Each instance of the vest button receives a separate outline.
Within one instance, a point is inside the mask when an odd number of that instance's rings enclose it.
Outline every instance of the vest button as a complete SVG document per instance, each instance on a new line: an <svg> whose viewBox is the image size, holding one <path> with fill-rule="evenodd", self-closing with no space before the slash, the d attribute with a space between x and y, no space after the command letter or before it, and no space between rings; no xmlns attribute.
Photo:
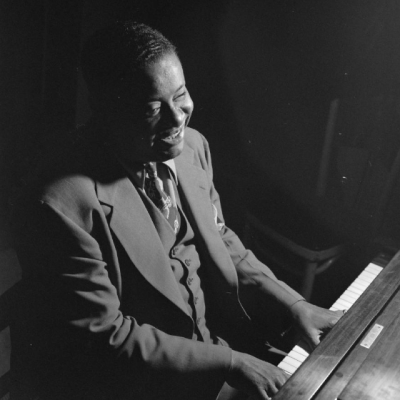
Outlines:
<svg viewBox="0 0 400 400"><path fill-rule="evenodd" d="M177 247L174 247L171 251L172 256L175 256L178 251Z"/></svg>
<svg viewBox="0 0 400 400"><path fill-rule="evenodd" d="M191 284L193 280L193 278L189 278L187 281L189 286L190 284L191 286Z"/></svg>
<svg viewBox="0 0 400 400"><path fill-rule="evenodd" d="M198 326L200 324L201 320L201 318L197 318L196 322Z"/></svg>
<svg viewBox="0 0 400 400"><path fill-rule="evenodd" d="M191 264L191 260L189 259L185 259L185 261L184 261L186 265L186 266L190 266Z"/></svg>

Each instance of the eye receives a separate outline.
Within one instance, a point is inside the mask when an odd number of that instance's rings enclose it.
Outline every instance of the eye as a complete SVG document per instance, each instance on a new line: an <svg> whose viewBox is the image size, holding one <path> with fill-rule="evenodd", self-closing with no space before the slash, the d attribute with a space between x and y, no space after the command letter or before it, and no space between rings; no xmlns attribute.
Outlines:
<svg viewBox="0 0 400 400"><path fill-rule="evenodd" d="M174 101L182 99L186 96L187 92L185 89L183 92L177 95L174 99Z"/></svg>
<svg viewBox="0 0 400 400"><path fill-rule="evenodd" d="M159 112L161 107L156 105L148 105L145 110L145 114L146 118L150 118L156 116Z"/></svg>

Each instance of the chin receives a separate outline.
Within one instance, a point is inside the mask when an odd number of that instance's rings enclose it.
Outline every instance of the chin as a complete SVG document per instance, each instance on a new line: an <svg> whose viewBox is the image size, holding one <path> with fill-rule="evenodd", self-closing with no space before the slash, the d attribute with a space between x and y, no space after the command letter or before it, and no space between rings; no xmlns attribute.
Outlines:
<svg viewBox="0 0 400 400"><path fill-rule="evenodd" d="M167 150L161 151L157 153L158 159L158 161L165 161L176 158L177 157L182 153L183 149L183 142L179 145L174 147Z"/></svg>
<svg viewBox="0 0 400 400"><path fill-rule="evenodd" d="M176 149L163 153L162 158L163 156L163 160L161 161L165 161L176 158L177 157L182 153L182 149Z"/></svg>

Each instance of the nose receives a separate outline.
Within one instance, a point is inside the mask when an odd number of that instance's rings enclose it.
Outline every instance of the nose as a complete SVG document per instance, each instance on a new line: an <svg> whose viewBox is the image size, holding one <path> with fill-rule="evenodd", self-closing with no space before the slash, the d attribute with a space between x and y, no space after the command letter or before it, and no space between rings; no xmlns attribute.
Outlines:
<svg viewBox="0 0 400 400"><path fill-rule="evenodd" d="M179 127L184 123L186 116L185 112L184 111L181 107L171 107L170 112L170 120L171 124L175 127Z"/></svg>

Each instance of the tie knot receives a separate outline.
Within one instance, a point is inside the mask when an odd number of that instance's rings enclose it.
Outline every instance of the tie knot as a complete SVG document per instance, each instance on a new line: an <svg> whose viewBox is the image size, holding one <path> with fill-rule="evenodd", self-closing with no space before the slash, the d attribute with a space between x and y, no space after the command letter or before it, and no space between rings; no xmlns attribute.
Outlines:
<svg viewBox="0 0 400 400"><path fill-rule="evenodd" d="M176 235L178 231L180 224L180 218L176 203L172 201L170 193L172 192L168 190L168 179L166 180L167 184L167 193L164 189L164 182L158 176L157 172L156 163L150 162L143 165L148 175L145 179L144 186L145 191L148 196L160 210L164 216L168 220L174 231ZM161 169L161 176L163 176L163 173ZM160 167L163 165L159 163Z"/></svg>
<svg viewBox="0 0 400 400"><path fill-rule="evenodd" d="M150 178L157 178L157 171L155 163L151 162L150 162L146 164L145 163L145 168Z"/></svg>

